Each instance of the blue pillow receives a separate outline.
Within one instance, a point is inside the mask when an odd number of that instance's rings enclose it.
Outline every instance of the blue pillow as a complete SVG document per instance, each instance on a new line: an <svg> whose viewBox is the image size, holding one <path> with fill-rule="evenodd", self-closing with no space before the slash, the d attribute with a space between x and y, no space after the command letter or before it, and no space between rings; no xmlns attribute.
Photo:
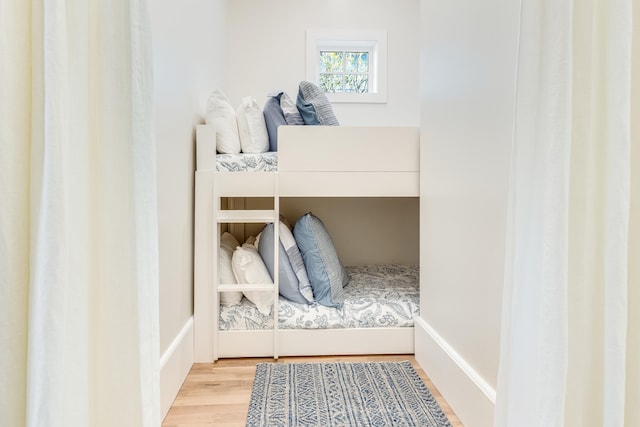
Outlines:
<svg viewBox="0 0 640 427"><path fill-rule="evenodd" d="M279 291L280 295L289 300L298 303L305 304L309 304L313 302L313 293L300 252L292 234L288 227L281 222L279 230L280 234L279 257ZM260 235L260 239L258 243L258 250L272 278L274 277L274 258L273 256L274 244L273 222L265 226Z"/></svg>
<svg viewBox="0 0 640 427"><path fill-rule="evenodd" d="M306 102L303 97L301 92L298 92L296 103L296 105L305 125L320 125L320 122L316 113L314 106L310 103Z"/></svg>
<svg viewBox="0 0 640 427"><path fill-rule="evenodd" d="M331 307L341 307L344 301L344 293L343 286L348 283L349 278L339 259L332 241L322 221L311 213L306 213L295 223L293 233L302 256L304 263L313 291L314 298L319 304Z"/></svg>
<svg viewBox="0 0 640 427"><path fill-rule="evenodd" d="M269 151L277 151L278 144L277 139L277 129L279 126L287 124L284 114L280 105L280 98L283 92L280 92L274 95L269 95L267 100L263 108L263 112L269 140Z"/></svg>

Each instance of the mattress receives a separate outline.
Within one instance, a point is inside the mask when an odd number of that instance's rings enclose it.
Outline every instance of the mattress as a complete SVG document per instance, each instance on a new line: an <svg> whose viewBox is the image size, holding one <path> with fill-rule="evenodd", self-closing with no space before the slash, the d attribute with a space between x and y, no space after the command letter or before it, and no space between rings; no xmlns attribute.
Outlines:
<svg viewBox="0 0 640 427"><path fill-rule="evenodd" d="M306 305L292 302L280 297L278 311L280 329L318 329L341 328L398 327L412 327L414 317L419 315L419 269L417 265L370 265L368 266L346 266L351 279L344 288L345 294L345 302L341 308L332 308L320 305ZM219 329L223 331L273 329L273 315L262 315L251 302L244 297L239 305L228 307L220 307Z"/></svg>
<svg viewBox="0 0 640 427"><path fill-rule="evenodd" d="M276 171L278 159L277 152L265 152L267 153L255 154L242 153L240 154L216 154L216 170L219 171L242 172L265 172Z"/></svg>

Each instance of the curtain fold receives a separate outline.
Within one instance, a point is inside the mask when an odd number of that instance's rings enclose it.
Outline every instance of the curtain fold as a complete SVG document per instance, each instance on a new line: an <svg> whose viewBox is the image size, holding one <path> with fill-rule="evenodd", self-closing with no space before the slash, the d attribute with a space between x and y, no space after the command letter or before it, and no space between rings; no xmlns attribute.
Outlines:
<svg viewBox="0 0 640 427"><path fill-rule="evenodd" d="M0 339L3 348L0 353L0 424L14 426L24 425L26 410L26 370L28 302L29 298L28 280L29 274L29 213L30 199L28 189L30 181L30 119L31 109L30 12L29 2L11 2L0 0L0 90Z"/></svg>
<svg viewBox="0 0 640 427"><path fill-rule="evenodd" d="M637 123L639 96L638 2L634 0L586 0L582 1L522 0L509 219L508 224L501 346L495 426L606 426L639 425L640 379L638 373L640 361L640 337L638 321L640 279L636 266L640 257L640 235L638 228L640 193L640 135Z"/></svg>
<svg viewBox="0 0 640 427"><path fill-rule="evenodd" d="M159 424L158 255L150 34L146 0L36 0L29 2L0 0L0 106L0 231L0 293L0 340L6 344L0 356L0 425L23 426L154 426Z"/></svg>

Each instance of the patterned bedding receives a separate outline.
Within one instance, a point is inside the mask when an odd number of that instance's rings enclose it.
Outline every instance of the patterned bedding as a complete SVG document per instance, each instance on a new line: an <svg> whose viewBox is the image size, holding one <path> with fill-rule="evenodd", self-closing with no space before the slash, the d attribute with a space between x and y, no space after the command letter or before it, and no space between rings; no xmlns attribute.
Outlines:
<svg viewBox="0 0 640 427"><path fill-rule="evenodd" d="M345 287L345 304L339 309L317 305L305 305L292 302L279 297L279 329L318 329L341 328L390 327L413 327L413 318L419 314L419 271L417 265L375 265L371 266L346 266L351 279ZM241 304L230 307L220 307L220 330L242 330L273 329L273 317L262 315L250 301L243 297Z"/></svg>
<svg viewBox="0 0 640 427"><path fill-rule="evenodd" d="M240 154L216 154L216 171L245 172L268 172L277 170L277 152L265 152L267 153L255 154L248 154L244 153Z"/></svg>

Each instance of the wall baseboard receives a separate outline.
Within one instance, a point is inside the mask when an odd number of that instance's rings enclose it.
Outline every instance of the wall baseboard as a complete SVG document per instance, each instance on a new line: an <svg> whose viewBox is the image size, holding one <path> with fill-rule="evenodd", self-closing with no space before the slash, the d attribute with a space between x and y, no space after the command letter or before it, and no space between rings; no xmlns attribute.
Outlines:
<svg viewBox="0 0 640 427"><path fill-rule="evenodd" d="M194 362L194 338L193 317L190 317L168 348L163 354L160 359L160 392L161 418L164 419L177 395Z"/></svg>
<svg viewBox="0 0 640 427"><path fill-rule="evenodd" d="M415 358L463 424L467 427L489 427L493 425L496 391L451 347L423 318L415 318Z"/></svg>

